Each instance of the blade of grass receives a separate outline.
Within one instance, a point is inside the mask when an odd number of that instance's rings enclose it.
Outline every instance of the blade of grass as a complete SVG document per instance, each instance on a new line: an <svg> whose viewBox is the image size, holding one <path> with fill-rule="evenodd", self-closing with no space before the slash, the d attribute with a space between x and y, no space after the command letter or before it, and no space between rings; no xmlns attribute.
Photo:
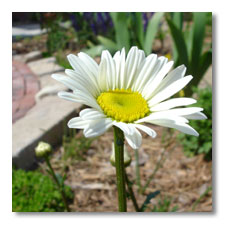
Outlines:
<svg viewBox="0 0 225 225"><path fill-rule="evenodd" d="M136 25L135 27L138 40L140 44L140 46L143 50L144 44L144 31L142 19L142 13L138 12L136 12L135 15L135 25Z"/></svg>
<svg viewBox="0 0 225 225"><path fill-rule="evenodd" d="M192 30L193 28L193 42L191 60L191 70L193 71L190 71L194 77L193 81L195 79L195 75L198 70L200 57L201 55L202 49L205 33L206 17L206 13L204 12L194 12L193 15L193 20L194 24Z"/></svg>
<svg viewBox="0 0 225 225"><path fill-rule="evenodd" d="M188 57L186 44L184 39L182 31L178 29L172 20L167 18L167 22L168 24L172 35L173 41L176 46L177 52L178 52L178 56L179 64L183 64L188 67Z"/></svg>
<svg viewBox="0 0 225 225"><path fill-rule="evenodd" d="M99 35L98 34L97 39L100 43L101 44L107 48L110 52L115 52L117 50L117 46L115 42L114 43L111 39L101 36L102 35Z"/></svg>
<svg viewBox="0 0 225 225"><path fill-rule="evenodd" d="M212 63L212 50L205 52L202 56L201 55L200 64L198 72L199 75L203 76L208 68Z"/></svg>
<svg viewBox="0 0 225 225"><path fill-rule="evenodd" d="M172 13L172 16L173 14L172 19L176 27L180 30L182 30L183 24L183 13L181 12L176 12Z"/></svg>
<svg viewBox="0 0 225 225"><path fill-rule="evenodd" d="M158 12L154 14L152 18L149 22L147 27L146 34L144 42L144 50L147 55L151 53L152 49L152 45L158 30L158 27L160 23L160 21L164 13L162 12Z"/></svg>
<svg viewBox="0 0 225 225"><path fill-rule="evenodd" d="M126 53L130 48L130 37L127 24L127 13L123 12L111 12L110 14L112 18L114 24L116 35L117 48L120 49L124 47L125 47Z"/></svg>
<svg viewBox="0 0 225 225"><path fill-rule="evenodd" d="M173 21L175 26L180 30L182 31L183 23L183 13L181 12L173 12L172 14L171 12L172 20ZM173 55L173 59L175 62L175 66L179 66L177 65L178 63L178 53L176 47L176 45L173 45L172 48Z"/></svg>
<svg viewBox="0 0 225 225"><path fill-rule="evenodd" d="M212 186L211 186L207 188L205 192L201 195L200 196L194 203L192 207L192 211L195 211L195 209L202 199L212 190Z"/></svg>

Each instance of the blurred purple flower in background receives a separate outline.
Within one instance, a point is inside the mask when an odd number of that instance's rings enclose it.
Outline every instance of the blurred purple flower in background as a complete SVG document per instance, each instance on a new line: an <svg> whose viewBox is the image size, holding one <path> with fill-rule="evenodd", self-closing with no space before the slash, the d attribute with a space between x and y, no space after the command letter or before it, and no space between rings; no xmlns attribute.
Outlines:
<svg viewBox="0 0 225 225"><path fill-rule="evenodd" d="M71 13L70 19L71 19L73 26L76 31L79 31L83 29L87 29L90 28L95 35L102 34L106 34L113 26L112 20L109 14L109 12L85 12L83 13Z"/></svg>

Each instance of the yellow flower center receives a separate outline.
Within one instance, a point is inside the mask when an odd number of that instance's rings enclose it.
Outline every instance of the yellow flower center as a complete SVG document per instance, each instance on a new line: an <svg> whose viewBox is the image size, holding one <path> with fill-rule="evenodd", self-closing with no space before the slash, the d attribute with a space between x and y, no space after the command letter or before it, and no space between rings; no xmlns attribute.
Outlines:
<svg viewBox="0 0 225 225"><path fill-rule="evenodd" d="M146 101L142 96L141 94L137 92L132 92L129 88L128 90L120 89L122 90L116 89L114 90L110 90L106 92L100 93L102 94L98 96L97 101L100 106L104 112L107 116L113 118L114 120L129 123L137 120L144 117L150 113L147 102Z"/></svg>

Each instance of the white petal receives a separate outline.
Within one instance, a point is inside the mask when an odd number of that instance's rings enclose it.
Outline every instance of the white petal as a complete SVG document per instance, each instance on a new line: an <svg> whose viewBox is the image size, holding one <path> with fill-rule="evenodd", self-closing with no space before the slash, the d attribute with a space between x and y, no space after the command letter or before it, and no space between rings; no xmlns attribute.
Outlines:
<svg viewBox="0 0 225 225"><path fill-rule="evenodd" d="M198 112L203 111L203 108L197 107L190 107L186 108L180 108L172 109L164 111L156 112L153 114L165 115L178 116L182 116L192 114Z"/></svg>
<svg viewBox="0 0 225 225"><path fill-rule="evenodd" d="M85 137L87 137L87 138L99 136L106 132L108 128L109 129L112 125L113 121L111 119L107 118L102 118L104 119L95 120L90 123L89 123L88 127L85 128L84 133Z"/></svg>
<svg viewBox="0 0 225 225"><path fill-rule="evenodd" d="M99 119L104 118L107 116L105 115L101 112L98 111L98 110L90 108L87 109L85 109L81 111L79 115L80 115L80 117L84 120L95 120Z"/></svg>
<svg viewBox="0 0 225 225"><path fill-rule="evenodd" d="M168 86L164 89L158 93L148 102L150 106L152 106L166 99L167 99L179 91L188 84L193 77L190 75L187 76L176 81Z"/></svg>
<svg viewBox="0 0 225 225"><path fill-rule="evenodd" d="M76 118L72 118L68 123L68 127L70 128L83 129L87 126L88 126L89 122L90 121L84 120L83 120L79 117L74 117Z"/></svg>
<svg viewBox="0 0 225 225"><path fill-rule="evenodd" d="M147 122L151 123L157 121L168 121L168 120L172 122L183 123L188 123L188 120L185 118L180 116L169 114L164 114L166 113L162 114L161 112L156 112L154 113L153 113L148 116L141 119L137 121L135 121L135 124L144 123L142 122Z"/></svg>
<svg viewBox="0 0 225 225"><path fill-rule="evenodd" d="M154 67L148 75L146 74L144 81L142 79L142 83L137 87L137 89L141 94L143 90L143 89L153 81L158 74L164 67L168 60L166 57L161 56L161 57L158 58L154 66ZM147 56L146 60L148 58Z"/></svg>
<svg viewBox="0 0 225 225"><path fill-rule="evenodd" d="M68 59L71 65L75 71L79 71L77 72L81 74L84 76L88 77L88 80L89 78L98 90L99 88L96 78L90 70L84 63L80 58L74 55L71 54L67 56Z"/></svg>
<svg viewBox="0 0 225 225"><path fill-rule="evenodd" d="M79 80L75 81L75 80L67 76L58 74L52 74L52 78L62 83L70 89L73 90L79 90L85 93L93 95L94 94L91 89L90 89L82 84Z"/></svg>
<svg viewBox="0 0 225 225"><path fill-rule="evenodd" d="M92 74L96 77L97 77L98 73L98 65L95 60L94 60L88 55L85 53L82 52L78 53L78 56L84 63L89 69Z"/></svg>
<svg viewBox="0 0 225 225"><path fill-rule="evenodd" d="M172 61L171 61L167 63L158 73L152 81L148 82L142 92L142 94L145 99L149 99L152 95L154 91L160 84L163 79L172 67L174 62Z"/></svg>
<svg viewBox="0 0 225 225"><path fill-rule="evenodd" d="M60 91L58 94L59 97L66 100L74 102L83 103L84 105L84 101L82 101L82 100L77 98L75 94L74 96L74 94L70 92Z"/></svg>
<svg viewBox="0 0 225 225"><path fill-rule="evenodd" d="M126 123L114 121L113 124L114 125L121 129L125 134L132 135L134 131L133 127Z"/></svg>
<svg viewBox="0 0 225 225"><path fill-rule="evenodd" d="M186 119L197 120L202 120L207 119L207 116L204 114L200 112L196 112L196 113L188 115L186 115L182 116L186 118Z"/></svg>
<svg viewBox="0 0 225 225"><path fill-rule="evenodd" d="M197 136L199 135L197 131L192 128L192 127L187 124L183 123L174 123L169 120L168 121L164 120L160 120L156 121L157 120L153 121L150 123L162 126L176 129L184 133L192 135Z"/></svg>
<svg viewBox="0 0 225 225"><path fill-rule="evenodd" d="M99 68L98 80L99 86L101 91L103 92L107 90L107 65L106 59L102 59L104 60L101 60Z"/></svg>
<svg viewBox="0 0 225 225"><path fill-rule="evenodd" d="M150 136L154 138L157 136L156 132L152 129L146 126L139 124L134 124L135 127L143 131L149 135Z"/></svg>
<svg viewBox="0 0 225 225"><path fill-rule="evenodd" d="M115 85L117 88L121 88L118 86L120 85L119 82L120 71L121 57L120 51L118 51L114 54L113 59L115 63L115 71L116 69L115 76Z"/></svg>
<svg viewBox="0 0 225 225"><path fill-rule="evenodd" d="M105 59L106 61L106 86L107 90L115 88L116 69L114 60L113 60L111 55L108 50L104 50L102 53L101 60Z"/></svg>
<svg viewBox="0 0 225 225"><path fill-rule="evenodd" d="M163 119L171 119L178 122L179 119L179 122L189 122L186 120L187 119L181 116L188 115L204 110L202 108L196 107L190 107L188 108L182 108L174 109L163 111L156 112L152 113L148 116L141 119L135 122L136 123L146 122L150 122L154 120Z"/></svg>
<svg viewBox="0 0 225 225"><path fill-rule="evenodd" d="M131 89L135 91L141 88L147 81L152 74L152 72L154 69L156 65L157 61L157 55L155 54L151 54L143 61L142 62L140 67L140 71L137 71L137 77Z"/></svg>
<svg viewBox="0 0 225 225"><path fill-rule="evenodd" d="M125 87L125 70L126 62L125 57L126 55L124 47L121 52L120 65L120 71L117 83L119 84L119 87L117 87L121 89Z"/></svg>
<svg viewBox="0 0 225 225"><path fill-rule="evenodd" d="M88 91L89 92L95 97L99 95L100 94L99 90L95 87L90 79L88 79L80 74L74 71L75 70L66 69L65 72L67 75L77 83L78 83L87 89Z"/></svg>
<svg viewBox="0 0 225 225"><path fill-rule="evenodd" d="M140 148L142 141L142 137L139 131L135 128L134 127L134 131L132 135L130 135L126 133L125 134L125 138L128 143L131 147L131 148L136 149Z"/></svg>
<svg viewBox="0 0 225 225"><path fill-rule="evenodd" d="M168 86L174 82L184 77L186 71L186 67L183 65L180 66L168 73L168 74L162 81L155 91L153 92L152 96L157 94L157 93L161 91Z"/></svg>
<svg viewBox="0 0 225 225"><path fill-rule="evenodd" d="M196 103L196 100L191 98L173 98L175 99L171 99L160 103L152 107L151 106L151 111L159 111L166 110L179 106L184 106Z"/></svg>
<svg viewBox="0 0 225 225"><path fill-rule="evenodd" d="M126 63L126 73L125 84L126 82L125 89L131 88L130 87L131 83L135 76L135 74L137 70L139 56L138 52L138 48L136 47L132 47L129 52L127 56Z"/></svg>

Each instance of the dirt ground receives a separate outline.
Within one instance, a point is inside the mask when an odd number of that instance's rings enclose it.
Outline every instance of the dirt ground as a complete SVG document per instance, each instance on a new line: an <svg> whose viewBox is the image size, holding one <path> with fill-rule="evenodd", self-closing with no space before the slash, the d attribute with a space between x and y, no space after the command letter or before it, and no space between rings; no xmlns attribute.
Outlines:
<svg viewBox="0 0 225 225"><path fill-rule="evenodd" d="M160 189L160 194L154 198L146 211L150 212L155 205L157 205L159 200L169 199L171 203L169 207L170 212L174 206L177 212L190 212L194 206L197 199L199 203L195 207L194 212L208 212L212 211L212 191L209 191L203 198L199 199L202 194L212 185L212 162L204 161L203 156L199 155L191 158L185 156L180 145L176 139L177 132L168 135L168 129L156 126L153 127L157 132L157 136L154 140L143 133L143 141L139 153L139 161L141 177L141 183L143 187L149 178L153 173L159 162L161 166L155 174L144 194L138 194L137 184L134 184L133 187L139 206L141 206L149 193ZM74 201L70 206L71 210L81 212L117 212L117 197L115 168L111 166L109 160L111 153L111 145L113 141L113 132L110 130L92 142L90 148L86 151L84 161L68 161L67 173L68 177L66 181L67 185L71 186L74 192ZM64 149L60 147L52 159L52 163L55 169L62 172L63 164L61 157ZM131 164L126 170L128 176L131 181L135 181L136 176L135 173L134 150L128 148L133 160ZM132 202L128 199L127 203L128 207L128 212L135 212ZM78 132L77 138L83 135L82 132Z"/></svg>

